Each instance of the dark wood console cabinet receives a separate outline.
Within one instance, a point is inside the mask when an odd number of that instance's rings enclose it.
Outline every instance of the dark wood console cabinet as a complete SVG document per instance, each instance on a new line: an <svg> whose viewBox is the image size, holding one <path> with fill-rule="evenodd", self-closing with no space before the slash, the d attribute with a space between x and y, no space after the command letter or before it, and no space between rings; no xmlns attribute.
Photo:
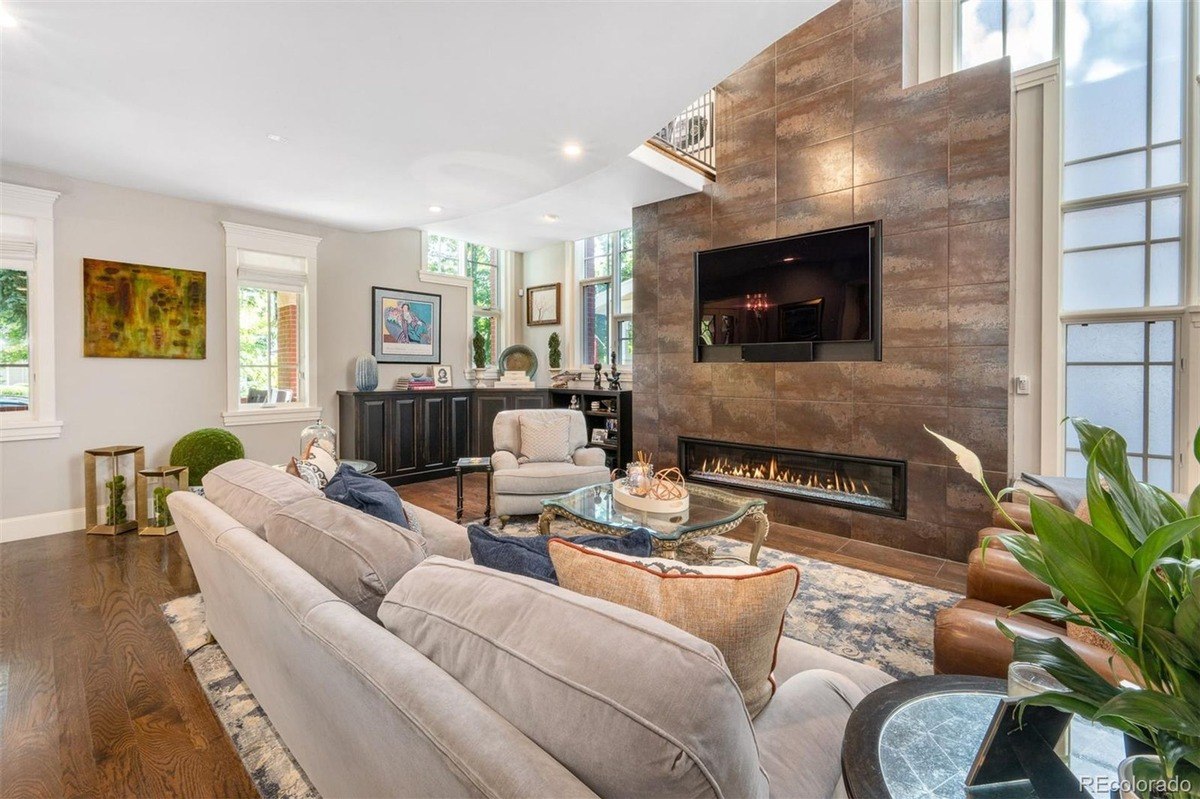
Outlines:
<svg viewBox="0 0 1200 799"><path fill-rule="evenodd" d="M566 407L572 394L618 396L617 392L597 392L587 389L542 389L520 390L470 389L436 389L420 391L339 391L339 442L341 457L371 460L377 464L376 475L393 486L453 475L455 461L462 456L490 456L493 452L492 429L495 417L501 411L533 408ZM632 447L632 391L622 391L615 411L619 418L619 442L607 446L614 461L627 456Z"/></svg>

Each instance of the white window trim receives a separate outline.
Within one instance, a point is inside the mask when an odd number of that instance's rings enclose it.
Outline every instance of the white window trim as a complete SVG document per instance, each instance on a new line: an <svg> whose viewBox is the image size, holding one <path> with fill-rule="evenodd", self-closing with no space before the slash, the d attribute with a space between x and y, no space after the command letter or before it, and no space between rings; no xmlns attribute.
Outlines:
<svg viewBox="0 0 1200 799"><path fill-rule="evenodd" d="M322 408L311 403L316 392L317 358L317 249L322 238L223 221L226 241L227 410L221 414L226 427L257 424L311 422L320 418ZM248 409L240 404L239 347L239 295L238 250L246 250L297 257L306 259L306 276L301 326L301 374L303 403Z"/></svg>
<svg viewBox="0 0 1200 799"><path fill-rule="evenodd" d="M604 284L608 285L609 309L609 353L619 353L618 325L622 322L633 322L635 318L635 308L618 313L620 282L619 274L620 232L632 228L622 228L617 230L568 243L568 273L570 277L568 295L572 302L571 312L578 305L578 316L573 313L566 315L573 333L577 334L575 346L579 348L570 350L584 369L592 368L594 363L584 363L582 348L585 344L582 328L583 288L591 285ZM584 263L583 249L585 240L601 236L610 237L611 274L602 277L584 278L580 273ZM618 369L624 375L631 374L634 361L632 354L628 361L618 361ZM604 362L603 367L607 368L611 365ZM636 281L636 270L632 279Z"/></svg>
<svg viewBox="0 0 1200 799"><path fill-rule="evenodd" d="M433 272L428 269L428 254L429 232L422 230L421 234L419 280L426 283L470 288L472 284L470 277L464 274L450 275L438 272ZM461 268L465 269L465 256L463 248L464 244L460 239L459 263ZM471 301L470 292L468 292L468 306L470 311Z"/></svg>
<svg viewBox="0 0 1200 799"><path fill-rule="evenodd" d="M63 421L56 419L55 381L54 262L53 205L61 194L57 192L0 182L0 213L34 220L34 256L29 269L29 291L32 301L29 307L29 334L31 393L31 402L29 411L0 413L0 442L49 439L61 437Z"/></svg>

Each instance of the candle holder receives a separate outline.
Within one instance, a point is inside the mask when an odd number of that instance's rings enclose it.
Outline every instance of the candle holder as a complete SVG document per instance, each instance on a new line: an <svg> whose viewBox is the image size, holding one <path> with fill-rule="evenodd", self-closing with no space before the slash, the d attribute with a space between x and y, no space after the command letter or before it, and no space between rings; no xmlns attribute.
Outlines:
<svg viewBox="0 0 1200 799"><path fill-rule="evenodd" d="M115 535L138 529L137 518L130 518L128 512L128 493L133 490L135 507L140 507L143 501L137 489L137 475L144 467L144 446L123 445L84 450L85 481L85 523L88 534ZM99 521L98 508L102 501L104 506L104 522ZM98 472L98 461L107 465L102 472Z"/></svg>
<svg viewBox="0 0 1200 799"><path fill-rule="evenodd" d="M147 469L139 470L137 480L138 508L137 521L139 535L154 536L166 536L178 531L166 502L167 496L173 491L186 489L189 479L188 468L183 466L164 466L156 469Z"/></svg>

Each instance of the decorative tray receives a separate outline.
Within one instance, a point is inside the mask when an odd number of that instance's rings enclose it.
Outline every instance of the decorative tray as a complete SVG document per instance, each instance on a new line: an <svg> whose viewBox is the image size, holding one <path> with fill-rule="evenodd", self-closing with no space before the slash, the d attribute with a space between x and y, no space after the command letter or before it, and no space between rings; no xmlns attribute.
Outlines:
<svg viewBox="0 0 1200 799"><path fill-rule="evenodd" d="M647 496L639 497L629 492L624 479L613 481L613 497L616 502L623 506L637 510L651 513L670 514L680 513L689 510L689 497L685 488L683 498L662 500Z"/></svg>

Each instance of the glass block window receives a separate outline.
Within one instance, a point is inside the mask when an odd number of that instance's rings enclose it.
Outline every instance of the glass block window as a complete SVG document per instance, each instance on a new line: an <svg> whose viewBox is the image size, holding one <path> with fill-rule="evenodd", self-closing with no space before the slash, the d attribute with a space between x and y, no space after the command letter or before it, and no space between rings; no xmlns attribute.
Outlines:
<svg viewBox="0 0 1200 799"><path fill-rule="evenodd" d="M1124 321L1074 324L1066 325L1066 413L1113 428L1127 440L1131 468L1138 478L1167 490L1174 490L1174 462L1176 323L1172 321ZM1086 464L1073 428L1068 425L1066 442L1066 475L1079 477L1086 476Z"/></svg>

